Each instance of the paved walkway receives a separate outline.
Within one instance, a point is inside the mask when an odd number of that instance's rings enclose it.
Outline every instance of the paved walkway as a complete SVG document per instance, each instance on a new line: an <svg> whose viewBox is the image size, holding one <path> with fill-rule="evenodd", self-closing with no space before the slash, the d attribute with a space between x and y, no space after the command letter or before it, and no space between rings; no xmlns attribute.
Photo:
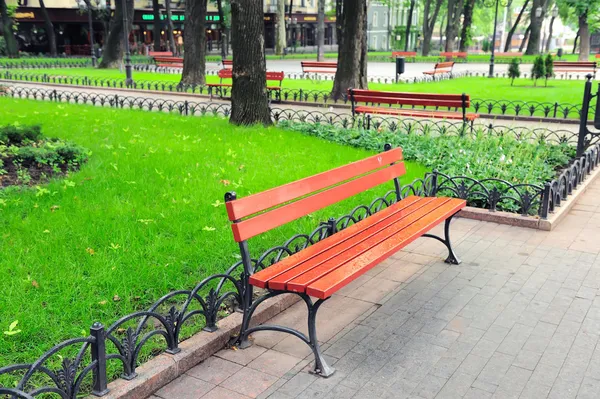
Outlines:
<svg viewBox="0 0 600 399"><path fill-rule="evenodd" d="M222 350L155 394L151 399L234 398L420 398L557 398L600 398L600 300L597 296L600 284L600 181L596 181L562 223L552 233L463 219L454 221L453 234L462 265L450 266L441 261L444 251L435 240L420 239L393 258L381 264L332 297L319 312L318 329L328 360L338 370L331 378L325 379L308 374L311 360L308 347L296 339L279 333L261 332L254 334L255 345L245 350ZM299 303L271 320L303 328L306 318L305 306Z"/></svg>

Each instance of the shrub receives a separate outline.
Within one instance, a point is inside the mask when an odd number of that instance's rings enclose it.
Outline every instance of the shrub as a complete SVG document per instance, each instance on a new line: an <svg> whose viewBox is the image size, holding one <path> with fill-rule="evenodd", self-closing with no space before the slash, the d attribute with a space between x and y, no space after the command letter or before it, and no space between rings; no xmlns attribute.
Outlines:
<svg viewBox="0 0 600 399"><path fill-rule="evenodd" d="M520 77L520 66L519 59L517 58L513 58L509 66L508 72L508 76L511 80L511 87L514 83L515 79Z"/></svg>
<svg viewBox="0 0 600 399"><path fill-rule="evenodd" d="M545 84L547 87L547 81L548 79L553 77L554 76L553 71L553 58L551 54L547 54L546 58L545 59L545 76L546 80Z"/></svg>
<svg viewBox="0 0 600 399"><path fill-rule="evenodd" d="M486 53L490 51L491 47L490 45L490 41L488 39L484 39L482 42L482 51Z"/></svg>
<svg viewBox="0 0 600 399"><path fill-rule="evenodd" d="M40 126L36 125L27 125L23 126L19 125L8 125L0 128L0 142L1 142L7 145L21 145L27 143L38 141L42 138L41 130Z"/></svg>
<svg viewBox="0 0 600 399"><path fill-rule="evenodd" d="M545 67L545 63L543 57L540 55L535 58L534 63L532 69L532 79L534 79L534 86L537 85L537 80L546 76Z"/></svg>

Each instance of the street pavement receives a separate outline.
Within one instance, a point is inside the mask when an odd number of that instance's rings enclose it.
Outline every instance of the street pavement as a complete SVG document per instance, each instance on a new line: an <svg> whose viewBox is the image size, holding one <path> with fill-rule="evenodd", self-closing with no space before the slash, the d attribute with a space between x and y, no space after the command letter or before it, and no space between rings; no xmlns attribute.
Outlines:
<svg viewBox="0 0 600 399"><path fill-rule="evenodd" d="M244 350L224 349L157 392L150 399L268 398L273 399L307 398L480 399L492 398L553 399L598 399L600 395L600 300L598 294L600 287L600 181L595 181L557 229L549 232L458 218L452 225L452 233L458 255L464 262L458 266L443 264L444 248L437 241L422 238L341 290L323 305L318 316L318 333L328 361L338 371L327 380L309 373L312 360L308 347L297 338L274 332L254 333L254 346ZM306 332L306 308L299 303L268 322L290 325Z"/></svg>

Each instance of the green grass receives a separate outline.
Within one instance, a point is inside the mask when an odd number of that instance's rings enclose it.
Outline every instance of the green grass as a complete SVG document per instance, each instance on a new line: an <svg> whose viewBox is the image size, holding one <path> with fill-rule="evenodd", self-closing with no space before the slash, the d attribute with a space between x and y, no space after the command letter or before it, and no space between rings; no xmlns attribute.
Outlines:
<svg viewBox="0 0 600 399"><path fill-rule="evenodd" d="M0 333L0 367L11 363L32 361L59 341L86 333L93 321L113 322L120 316L145 307L172 289L190 288L209 274L222 272L238 260L238 248L233 239L222 201L225 191L234 190L242 197L365 157L374 152L341 145L273 127L233 127L223 119L183 117L155 112L106 109L97 107L0 98L0 123L41 124L43 134L74 141L92 151L89 162L65 180L54 180L40 188L0 190L0 280L6 282L0 285L0 331L6 331L13 320L18 320L19 334L9 336ZM388 184L251 240L250 247L254 255L289 238L292 234L309 232L328 217L344 215L357 204L366 203L394 185ZM405 183L424 175L426 168L409 161ZM117 294L121 301L112 301Z"/></svg>
<svg viewBox="0 0 600 399"><path fill-rule="evenodd" d="M466 92L471 98L522 101L553 102L576 104L581 104L583 94L584 82L580 80L567 80L553 79L548 81L548 87L544 86L543 79L535 88L531 79L517 79L512 87L509 78L498 78L471 77L453 79L436 82L387 84L383 83L369 83L369 89L376 90L441 93L461 93ZM47 69L43 72L49 76L86 76L90 78L123 79L125 75L117 70L105 70L89 68L83 68L73 69L65 68L63 69ZM283 88L324 91L330 91L334 85L331 80L327 81L300 79L285 79L282 84ZM138 81L155 81L168 82L176 84L180 81L180 75L174 74L164 74L148 72L134 72L134 79ZM206 77L208 83L219 83L219 77L210 75ZM522 73L530 72L529 67L522 67ZM12 72L18 74L25 73L14 69ZM24 72L39 75L38 71Z"/></svg>

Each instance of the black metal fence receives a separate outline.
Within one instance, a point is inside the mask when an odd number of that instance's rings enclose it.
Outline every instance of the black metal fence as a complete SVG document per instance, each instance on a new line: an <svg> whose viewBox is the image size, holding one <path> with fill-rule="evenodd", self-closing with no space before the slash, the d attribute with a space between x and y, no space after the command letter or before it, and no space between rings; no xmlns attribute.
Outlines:
<svg viewBox="0 0 600 399"><path fill-rule="evenodd" d="M472 98L469 111L491 116L524 117L537 117L559 120L575 120L581 117L581 104L550 102L522 101ZM92 78L85 76L60 76L43 73L5 71L0 73L0 79L19 81L110 88L126 88L125 79ZM280 93L280 99L285 102L291 102L312 103L322 105L349 104L349 99L347 95L338 100L332 99L330 91L324 90L284 89ZM132 89L180 93L192 93L204 95L213 95L212 89L206 86L198 85L188 85L177 82L171 82L151 80L138 80L133 83ZM230 88L225 87L219 89L219 95L223 97L230 96ZM591 106L589 112L591 116L595 111L595 106ZM207 71L208 75L217 71ZM394 79L387 77L382 79Z"/></svg>

